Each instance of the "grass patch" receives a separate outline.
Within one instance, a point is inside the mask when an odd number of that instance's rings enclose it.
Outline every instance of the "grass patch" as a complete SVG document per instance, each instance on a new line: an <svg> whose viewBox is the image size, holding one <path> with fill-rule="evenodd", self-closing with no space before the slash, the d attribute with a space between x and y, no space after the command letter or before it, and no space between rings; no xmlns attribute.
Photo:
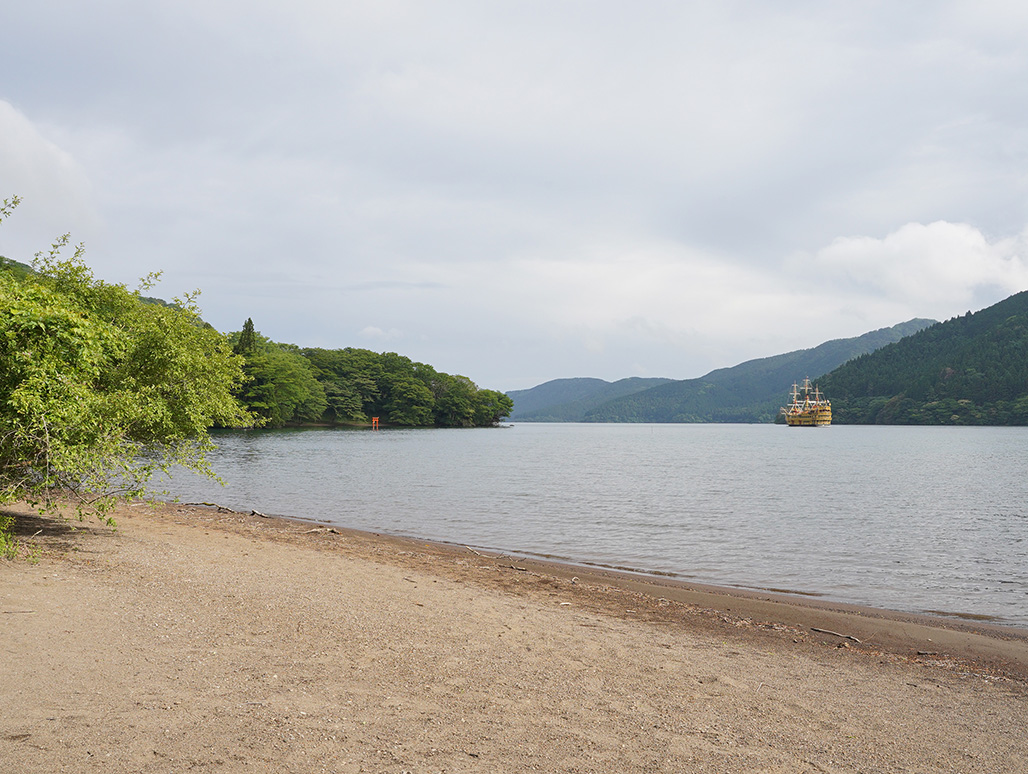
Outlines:
<svg viewBox="0 0 1028 774"><path fill-rule="evenodd" d="M19 551L19 546L18 542L11 533L12 528L14 521L14 516L7 514L0 514L0 558L13 559L17 558Z"/></svg>

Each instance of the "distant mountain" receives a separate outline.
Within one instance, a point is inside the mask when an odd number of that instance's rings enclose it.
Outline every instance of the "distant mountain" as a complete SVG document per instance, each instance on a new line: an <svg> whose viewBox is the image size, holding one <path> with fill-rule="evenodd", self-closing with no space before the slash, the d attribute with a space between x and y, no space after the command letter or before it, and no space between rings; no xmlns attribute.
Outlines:
<svg viewBox="0 0 1028 774"><path fill-rule="evenodd" d="M820 387L832 399L834 423L1028 425L1028 290L980 311L934 325L900 341L846 363L821 380Z"/></svg>
<svg viewBox="0 0 1028 774"><path fill-rule="evenodd" d="M570 422L581 421L588 411L610 400L644 390L672 380L660 378L644 378L632 377L611 383L597 378L574 378L553 380L530 389L511 391L506 394L514 401L514 409L509 418L513 421Z"/></svg>
<svg viewBox="0 0 1028 774"><path fill-rule="evenodd" d="M849 360L897 341L936 322L928 319L914 319L904 323L870 332L858 337L828 341L816 347L749 361L729 368L717 369L700 378L688 380L647 379L626 379L611 384L597 379L566 379L549 382L532 389L507 393L516 402L511 420L531 421L638 422L769 422L774 420L793 383L806 377L817 378Z"/></svg>
<svg viewBox="0 0 1028 774"><path fill-rule="evenodd" d="M630 396L610 401L586 413L584 421L607 422L769 422L775 419L793 383L807 376L815 379L853 358L880 348L933 324L932 320L914 319L904 323L870 332L854 338L831 340L816 347L749 361L733 367L715 370L698 379L671 382Z"/></svg>

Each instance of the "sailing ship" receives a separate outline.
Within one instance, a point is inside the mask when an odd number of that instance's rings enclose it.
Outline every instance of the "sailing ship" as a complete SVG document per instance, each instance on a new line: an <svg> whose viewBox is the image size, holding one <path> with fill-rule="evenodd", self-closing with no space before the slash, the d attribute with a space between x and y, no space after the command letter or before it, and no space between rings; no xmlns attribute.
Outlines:
<svg viewBox="0 0 1028 774"><path fill-rule="evenodd" d="M791 394L792 401L788 406L781 409L789 426L827 426L831 424L832 415L830 402L820 391L816 385L812 386L809 378L805 378L801 387L794 382Z"/></svg>

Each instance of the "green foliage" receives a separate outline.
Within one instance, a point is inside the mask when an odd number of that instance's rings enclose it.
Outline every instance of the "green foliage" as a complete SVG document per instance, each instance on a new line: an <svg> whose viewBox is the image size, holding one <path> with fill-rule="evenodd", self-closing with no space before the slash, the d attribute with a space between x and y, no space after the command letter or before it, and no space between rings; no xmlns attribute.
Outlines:
<svg viewBox="0 0 1028 774"><path fill-rule="evenodd" d="M313 348L302 350L324 388L327 402L325 421L340 423L365 423L377 415L384 423L415 427L466 427L495 425L510 413L513 402L500 392L479 389L468 377L449 375L395 353L380 353L354 348L331 350Z"/></svg>
<svg viewBox="0 0 1028 774"><path fill-rule="evenodd" d="M295 346L273 342L254 330L252 320L248 319L242 331L230 335L234 352L244 358L245 381L237 391L237 396L246 409L261 419L261 424L272 427L281 427L287 424L319 421L327 407L325 390L315 377L312 367Z"/></svg>
<svg viewBox="0 0 1028 774"><path fill-rule="evenodd" d="M821 380L821 388L833 403L833 422L865 424L925 424L1028 425L1028 292L1022 292L977 313L970 313L932 326L911 337L847 363Z"/></svg>
<svg viewBox="0 0 1028 774"><path fill-rule="evenodd" d="M32 271L31 267L25 264L0 256L0 271L7 272L14 276L17 279L24 279L31 275Z"/></svg>
<svg viewBox="0 0 1028 774"><path fill-rule="evenodd" d="M257 349L258 344L257 337L252 318L248 318L245 322L243 328L234 344L233 349L234 353L245 357L254 353Z"/></svg>
<svg viewBox="0 0 1028 774"><path fill-rule="evenodd" d="M178 465L209 474L204 455L210 444L206 430L213 424L245 426L249 419L231 394L242 378L241 363L231 352L224 338L200 320L193 295L178 301L177 308L144 303L139 293L96 280L82 261L81 246L70 260L59 257L68 240L63 236L46 255L37 255L34 274L19 279L9 272L0 272L0 503L23 499L46 510L55 510L57 495L76 494L82 509L105 514L117 499L142 496L154 474ZM12 209L5 201L3 215Z"/></svg>
<svg viewBox="0 0 1028 774"><path fill-rule="evenodd" d="M0 513L0 558L5 559L15 559L19 553L19 546L17 541L11 534L11 529L13 525L14 517L8 514Z"/></svg>
<svg viewBox="0 0 1028 774"><path fill-rule="evenodd" d="M484 389L477 392L474 410L474 425L479 426L495 425L511 413L513 402L505 393L493 390Z"/></svg>
<svg viewBox="0 0 1028 774"><path fill-rule="evenodd" d="M317 348L299 349L294 346L272 342L253 329L250 319L241 331L229 335L235 351L245 357L247 380L238 393L240 399L248 409L261 417L271 426L320 422L328 424L367 424L376 416L384 424L413 427L466 427L495 425L508 415L512 405L509 398L495 391L481 390L467 377L449 375L395 353L379 353L357 348L329 350Z"/></svg>

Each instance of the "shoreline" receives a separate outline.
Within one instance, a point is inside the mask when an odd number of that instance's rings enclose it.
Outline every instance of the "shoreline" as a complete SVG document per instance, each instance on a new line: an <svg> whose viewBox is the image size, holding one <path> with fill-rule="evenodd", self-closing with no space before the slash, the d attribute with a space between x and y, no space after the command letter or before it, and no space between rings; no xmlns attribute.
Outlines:
<svg viewBox="0 0 1028 774"><path fill-rule="evenodd" d="M183 503L161 499L161 504L203 507L241 515L252 515L289 522L324 526L352 534L362 534L387 539L404 540L416 543L430 543L446 548L512 557L537 564L541 567L569 568L581 573L600 574L615 578L623 577L628 582L635 579L644 584L658 586L664 583L721 596L773 600L786 604L849 612L860 615L918 622L930 626L992 632L1000 636L1006 631L1016 638L1028 638L1028 625L993 615L956 611L932 610L910 611L878 606L871 603L838 600L823 592L739 585L728 582L694 580L687 576L671 572L644 569L521 551L469 545L453 541L351 527L320 518L261 513L255 510L240 511L214 503L199 502Z"/></svg>
<svg viewBox="0 0 1028 774"><path fill-rule="evenodd" d="M0 560L0 649L5 655L0 691L0 758L13 772L159 772L191 770L229 772L469 772L732 772L951 771L1020 774L1028 749L1028 632L941 620L707 587L330 526L309 520L220 512L213 507L142 503L118 508L116 531L97 523L41 517L29 508L14 508L16 537L37 550L32 559Z"/></svg>
<svg viewBox="0 0 1028 774"><path fill-rule="evenodd" d="M237 511L212 503L160 503L166 506L179 505L247 519L259 519L268 526L278 526L295 535L296 529L313 527L352 538L426 552L437 561L450 564L471 557L499 562L501 568L559 580L583 587L609 588L658 602L665 600L687 608L693 618L732 619L732 625L777 626L800 636L823 635L823 645L881 652L923 663L982 670L1028 683L1028 628L967 618L907 612L829 600L822 597L782 591L754 589L695 582L678 577L483 548L475 548L457 543L358 529L300 517ZM611 609L614 614L623 615L623 609Z"/></svg>

